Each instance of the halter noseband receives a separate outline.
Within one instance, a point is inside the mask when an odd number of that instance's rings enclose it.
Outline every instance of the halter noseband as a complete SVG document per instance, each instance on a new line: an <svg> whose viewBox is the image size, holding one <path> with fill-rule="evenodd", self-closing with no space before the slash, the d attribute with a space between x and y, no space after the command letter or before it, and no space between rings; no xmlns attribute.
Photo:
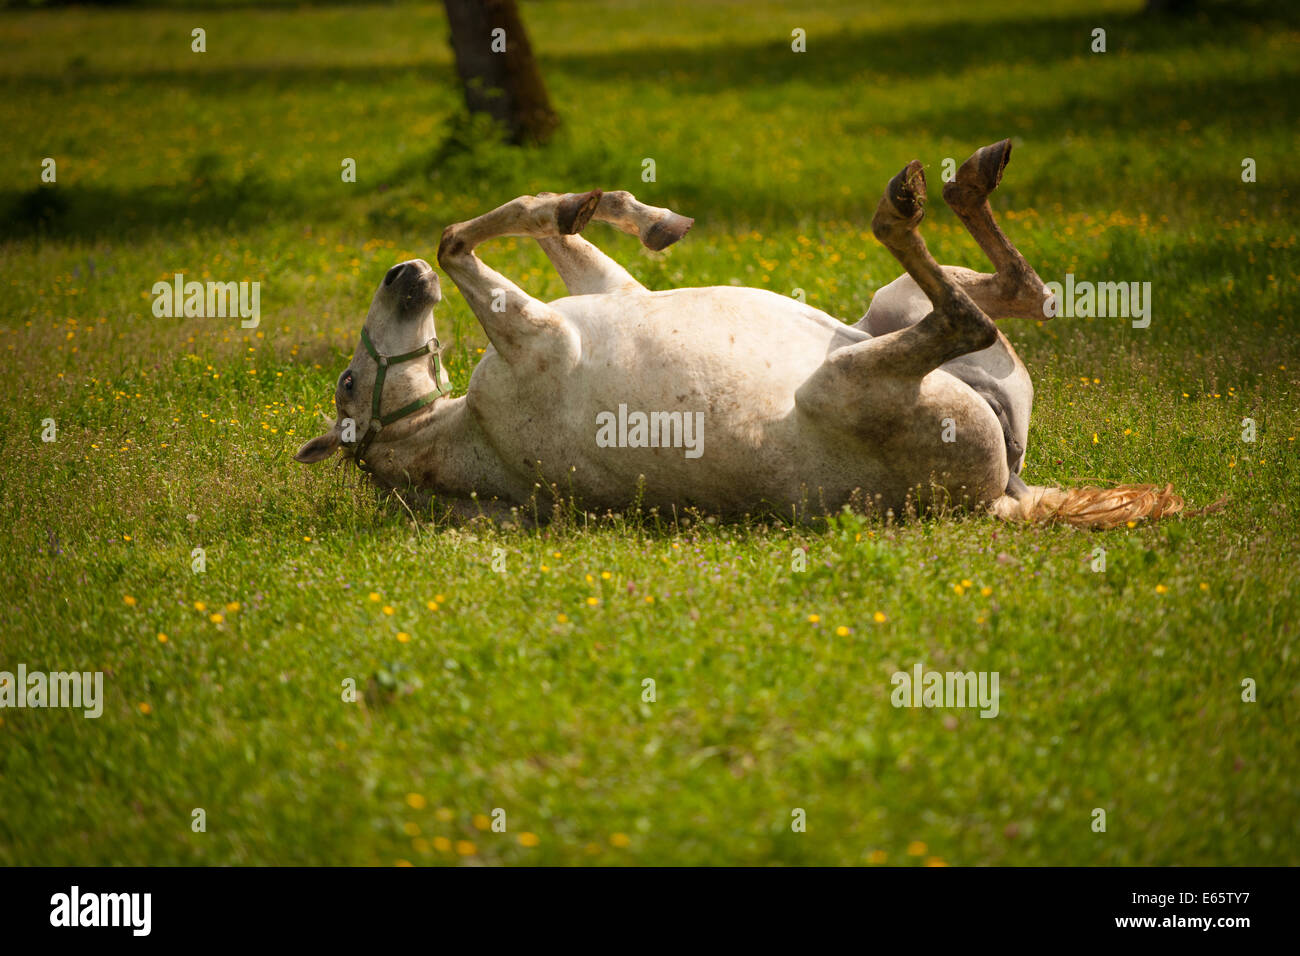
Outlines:
<svg viewBox="0 0 1300 956"><path fill-rule="evenodd" d="M378 367L377 375L372 392L372 416L366 432L357 444L354 455L359 468L369 471L369 465L364 456L373 440L384 427L410 415L429 404L444 394L441 388L441 371L439 361L440 343L436 336L431 337L424 345L412 351L391 357L380 354L374 346L364 326L361 333L361 342ZM412 402L386 415L380 415L383 388L388 367L416 359L429 354L433 356L433 374L435 389Z"/></svg>

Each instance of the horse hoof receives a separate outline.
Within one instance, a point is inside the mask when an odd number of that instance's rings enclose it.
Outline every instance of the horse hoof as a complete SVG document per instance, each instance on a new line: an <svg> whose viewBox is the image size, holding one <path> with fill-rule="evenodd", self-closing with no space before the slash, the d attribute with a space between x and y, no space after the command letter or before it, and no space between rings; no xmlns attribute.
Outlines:
<svg viewBox="0 0 1300 956"><path fill-rule="evenodd" d="M681 239L694 224L694 220L671 211L650 226L642 240L644 245L652 251L661 251Z"/></svg>
<svg viewBox="0 0 1300 956"><path fill-rule="evenodd" d="M889 236L907 232L917 227L923 218L926 199L926 184L922 164L914 159L891 180L872 220L872 232L883 241Z"/></svg>
<svg viewBox="0 0 1300 956"><path fill-rule="evenodd" d="M927 197L926 182L922 165L919 160L913 160L891 180L887 193L894 208L901 219L909 221L911 225L918 224L923 214Z"/></svg>
<svg viewBox="0 0 1300 956"><path fill-rule="evenodd" d="M573 235L582 231L589 222L599 203L602 193L601 189L595 189L585 193L568 195L559 202L556 209L557 226L562 235Z"/></svg>
<svg viewBox="0 0 1300 956"><path fill-rule="evenodd" d="M954 208L978 206L997 188L1010 158L1012 146L1010 138L979 149L967 159L957 171L953 182L946 184L943 191L945 201Z"/></svg>

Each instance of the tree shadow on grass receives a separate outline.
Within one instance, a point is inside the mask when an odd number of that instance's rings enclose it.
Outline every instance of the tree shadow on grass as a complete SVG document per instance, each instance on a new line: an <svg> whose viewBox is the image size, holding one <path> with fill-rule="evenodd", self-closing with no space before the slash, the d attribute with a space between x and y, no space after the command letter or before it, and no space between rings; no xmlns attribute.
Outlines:
<svg viewBox="0 0 1300 956"><path fill-rule="evenodd" d="M975 20L958 19L919 26L809 37L807 53L792 54L788 36L779 32L771 43L615 50L543 58L544 68L553 65L569 77L597 85L647 81L671 91L695 95L797 82L817 86L843 86L870 76L922 80L941 74L955 77L968 70L1002 66L1041 66L1091 55L1092 30L1100 27L1107 31L1108 55L1157 53L1201 45L1222 46L1252 28L1264 35L1300 25L1300 9L1279 0L1262 3L1211 6L1196 16L1175 18L1152 16L1141 13L1091 13L1052 17Z"/></svg>
<svg viewBox="0 0 1300 956"><path fill-rule="evenodd" d="M1091 29L1099 24L1108 28L1113 51L1126 46L1146 52L1223 43L1249 26L1287 29L1300 15L1284 6L1263 5L1264 14L1219 7L1194 18L1171 20L1140 15L1080 16L1025 21L953 22L899 30L817 38L808 55L793 56L785 43L572 54L549 58L549 68L588 84L652 83L695 96L733 88L791 83L846 86L871 75L918 78L982 67L1074 59L1086 51ZM1294 120L1294 74L1186 84L1176 79L1127 87L1080 88L1061 102L1029 108L1004 103L993 91L980 112L937 103L901 114L841 118L841 125L861 135L819 144L815 123L797 133L802 151L855 150L863 159L854 194L809 208L808 193L829 193L822 181L803 191L797 184L778 192L757 190L740 175L674 181L660 198L705 222L766 222L834 216L850 219L868 218L884 182L912 156L872 155L881 132L904 140L916 129L976 146L1008 135L1058 149L1073 136L1118 133L1140 142L1145 132L1175 136L1179 119L1194 117L1197 125L1217 124L1238 132L1247 146L1252 131L1273 131ZM0 234L17 237L40 234L58 238L128 237L207 227L238 233L272 222L334 215L339 202L325 193L307 194L253 176L169 186L144 186L126 190L79 186L0 190ZM544 178L560 188L577 185L628 186L625 161L607 144L567 140L568 148L510 150L491 143L457 142L452 143L389 169L376 186L358 189L349 202L368 204L372 221L403 226L401 206L412 191L432 182L447 194L511 196ZM419 67L343 67L337 70L281 64L267 70L106 72L84 74L76 82L152 82L206 89L218 78L226 89L273 89L326 82L379 84ZM1138 194L1138 186L1099 161L1061 181L1021 180L1008 193L1121 204ZM1221 184L1203 182L1199 196L1188 197L1172 169L1169 181L1144 185L1141 194L1180 191L1184 199L1228 199L1238 184L1227 174ZM426 223L453 211L431 209L421 215ZM1065 158L1074 168L1082 157L1066 151Z"/></svg>
<svg viewBox="0 0 1300 956"><path fill-rule="evenodd" d="M771 42L657 47L537 54L547 75L556 70L569 79L596 85L649 82L668 90L696 95L792 83L842 86L865 75L923 80L940 73L955 76L973 68L1049 64L1091 54L1092 31L1099 27L1107 30L1108 56L1128 52L1148 54L1201 45L1222 46L1251 28L1263 34L1300 27L1300 8L1286 0L1240 0L1236 3L1212 4L1192 17L1156 17L1140 11L974 20L956 18L943 23L811 36L807 53L793 54L788 35L776 29ZM240 65L215 65L198 70L183 67L107 70L53 64L9 82L84 88L102 84L151 83L201 94L218 82L223 91L256 88L383 85L395 76L423 70L442 71L451 79L451 61L443 59L393 64L342 64L326 66L286 62L259 65L256 71ZM543 6L533 16L545 17Z"/></svg>

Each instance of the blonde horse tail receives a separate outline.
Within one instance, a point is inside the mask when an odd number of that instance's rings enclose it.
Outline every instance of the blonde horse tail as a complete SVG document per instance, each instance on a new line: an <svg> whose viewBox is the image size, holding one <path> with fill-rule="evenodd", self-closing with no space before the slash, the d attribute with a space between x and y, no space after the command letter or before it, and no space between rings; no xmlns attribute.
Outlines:
<svg viewBox="0 0 1300 956"><path fill-rule="evenodd" d="M1155 520L1184 512L1185 500L1173 491L1172 485L1119 485L1109 488L1090 486L1073 489L1038 486L1029 486L1016 497L1005 494L991 502L990 511L1004 521L1042 524L1063 523L1082 528L1107 529L1146 519ZM1192 516L1219 510L1227 499L1221 499L1208 507L1185 513Z"/></svg>

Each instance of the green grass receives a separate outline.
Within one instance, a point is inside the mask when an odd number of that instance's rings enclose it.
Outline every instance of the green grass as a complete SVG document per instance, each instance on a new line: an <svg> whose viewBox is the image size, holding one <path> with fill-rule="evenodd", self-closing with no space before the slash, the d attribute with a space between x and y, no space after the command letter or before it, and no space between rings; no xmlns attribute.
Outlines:
<svg viewBox="0 0 1300 956"><path fill-rule="evenodd" d="M1297 495L1297 85L1300 16L1266 5L1255 21L1220 7L1184 22L1143 17L1137 2L829 3L792 15L775 2L527 3L524 12L565 130L546 150L440 149L460 104L438 6L0 13L1 284L0 497L7 542L0 556L0 670L105 670L107 701L98 721L66 710L0 710L0 863L619 863L1294 864L1300 861ZM819 528L572 514L541 530L438 524L370 490L349 470L294 465L291 452L318 429L377 282L395 261L434 253L441 228L522 193L604 186L696 216L689 239L660 257L605 229L590 235L653 288L735 282L790 292L853 322L898 268L867 228L884 183L911 157L926 162L935 199L923 232L939 260L986 268L970 238L937 198L940 164L1007 135L1018 145L994 208L1040 274L1153 282L1156 310L1149 330L1106 318L1004 323L1037 383L1026 478L1033 482L1170 481L1195 505L1230 495L1223 513L1101 533L1010 527L981 516L884 524L845 517ZM151 316L151 284L173 274L262 282L262 326ZM929 669L999 671L1001 714L892 708L890 675L920 661ZM461 390L485 338L450 281L437 323ZM543 298L563 288L534 245L503 240L484 256ZM494 807L506 810L508 833L477 828ZM38 184L44 156L58 159L58 186ZM1108 29L1109 54L1088 53L1092 27ZM208 30L208 53L188 52L192 27ZM342 157L358 160L359 183L340 182ZM808 30L808 53L789 51L793 28ZM1240 182L1245 156L1258 161L1259 182ZM807 833L791 832L792 809L807 810ZM207 573L191 572L193 548L206 548ZM640 181L643 158L656 159L657 183ZM1242 703L1242 679L1257 681L1258 702ZM57 442L39 440L44 418L58 422ZM1107 810L1107 832L1091 831L1093 808Z"/></svg>

